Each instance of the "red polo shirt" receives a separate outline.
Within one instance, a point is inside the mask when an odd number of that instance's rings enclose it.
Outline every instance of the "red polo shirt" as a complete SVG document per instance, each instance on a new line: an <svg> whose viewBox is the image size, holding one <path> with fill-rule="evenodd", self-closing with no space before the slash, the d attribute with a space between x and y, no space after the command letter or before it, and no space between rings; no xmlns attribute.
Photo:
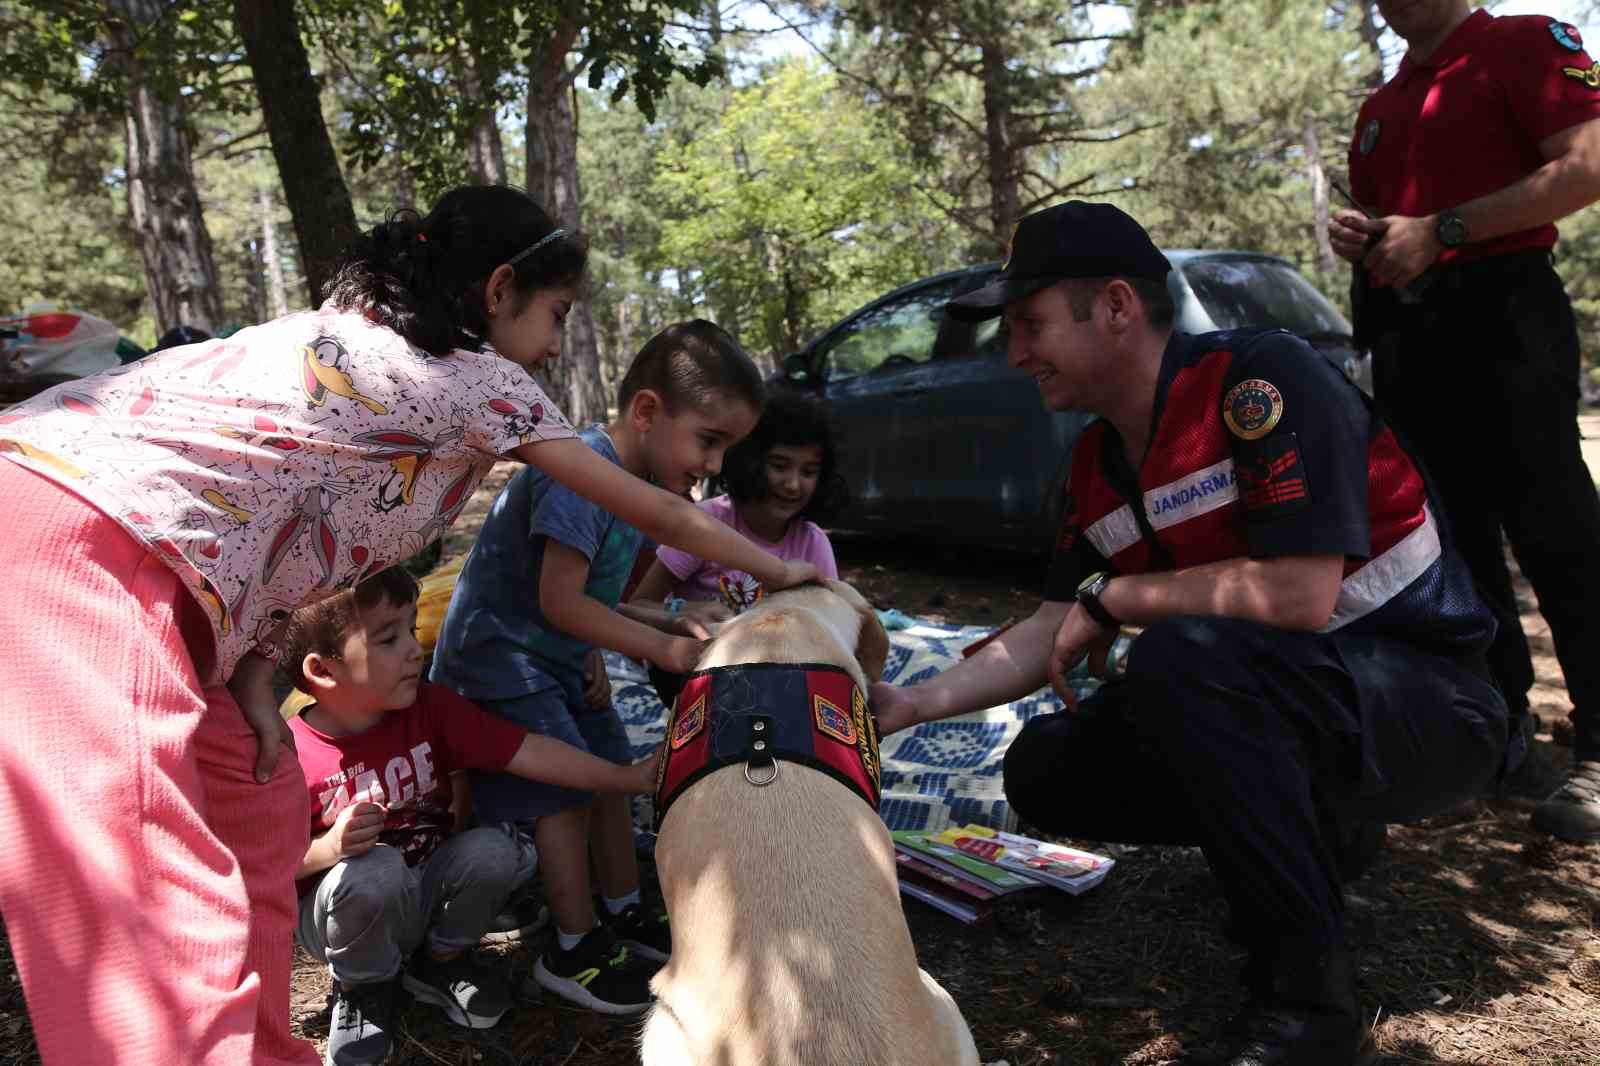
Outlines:
<svg viewBox="0 0 1600 1066"><path fill-rule="evenodd" d="M1512 184L1544 165L1539 142L1569 127L1600 116L1600 69L1585 51L1576 27L1542 16L1495 17L1480 9L1463 22L1428 60L1415 61L1408 53L1392 80L1373 93L1361 109L1349 150L1350 187L1358 200L1378 215L1423 216L1459 205ZM1440 262L1464 261L1516 250L1553 247L1558 233L1552 224L1442 252Z"/></svg>

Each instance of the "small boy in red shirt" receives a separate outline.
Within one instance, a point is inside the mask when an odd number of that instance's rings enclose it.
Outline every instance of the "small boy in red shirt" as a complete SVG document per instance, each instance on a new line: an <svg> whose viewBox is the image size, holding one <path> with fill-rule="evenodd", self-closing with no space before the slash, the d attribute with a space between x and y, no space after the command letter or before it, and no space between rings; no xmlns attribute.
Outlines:
<svg viewBox="0 0 1600 1066"><path fill-rule="evenodd" d="M286 631L284 663L313 702L291 723L310 800L312 837L297 874L300 893L299 941L335 977L335 1002L326 1058L327 1063L377 1063L389 1053L398 986L437 1006L456 1024L479 1029L495 1025L510 1005L510 993L498 976L475 965L471 950L509 901L529 885L537 867L533 844L508 827L482 827L452 834L450 774L466 768L499 771L577 789L641 794L654 788L654 759L622 766L485 713L462 697L421 679L423 651L414 634L417 586L407 573L395 567L294 614Z"/></svg>

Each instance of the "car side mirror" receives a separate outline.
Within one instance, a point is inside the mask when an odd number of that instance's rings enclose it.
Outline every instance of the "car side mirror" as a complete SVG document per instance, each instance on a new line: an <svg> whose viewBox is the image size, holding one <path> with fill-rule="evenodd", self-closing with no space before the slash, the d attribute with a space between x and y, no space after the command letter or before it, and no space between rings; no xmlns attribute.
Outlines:
<svg viewBox="0 0 1600 1066"><path fill-rule="evenodd" d="M810 371L808 361L802 353L794 353L785 357L783 361L783 370L785 378L789 381L797 383L804 383L810 381Z"/></svg>

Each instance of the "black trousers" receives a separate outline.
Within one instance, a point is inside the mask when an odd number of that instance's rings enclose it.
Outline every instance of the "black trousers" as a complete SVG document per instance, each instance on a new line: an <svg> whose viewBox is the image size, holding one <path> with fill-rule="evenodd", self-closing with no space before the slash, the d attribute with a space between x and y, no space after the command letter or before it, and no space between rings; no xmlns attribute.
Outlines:
<svg viewBox="0 0 1600 1066"><path fill-rule="evenodd" d="M1343 897L1336 856L1339 829L1365 820L1406 821L1443 811L1480 792L1499 772L1507 737L1507 709L1482 665L1373 637L1293 633L1230 618L1176 618L1148 627L1133 643L1124 678L1104 686L1077 710L1042 716L1028 722L1004 758L1005 794L1022 818L1051 832L1098 841L1201 846L1234 913L1234 925L1254 949L1285 957L1327 949L1343 936Z"/></svg>
<svg viewBox="0 0 1600 1066"><path fill-rule="evenodd" d="M1513 711L1524 710L1534 677L1528 645L1519 621L1502 542L1503 530L1548 622L1570 696L1579 756L1600 756L1600 557L1600 498L1582 458L1577 424L1579 344L1570 302L1546 252L1523 252L1497 257L1440 274L1415 304L1379 303L1362 330L1373 344L1375 391L1379 409L1426 468L1440 496L1457 547L1500 628L1489 654L1490 669Z"/></svg>

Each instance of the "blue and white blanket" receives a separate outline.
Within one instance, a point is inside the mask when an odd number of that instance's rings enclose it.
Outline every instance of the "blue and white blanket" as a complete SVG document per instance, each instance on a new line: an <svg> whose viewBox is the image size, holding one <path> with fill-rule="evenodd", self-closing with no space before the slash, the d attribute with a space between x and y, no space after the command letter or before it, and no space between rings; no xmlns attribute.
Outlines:
<svg viewBox="0 0 1600 1066"><path fill-rule="evenodd" d="M1003 756L1026 722L1037 715L1060 710L1063 704L1047 687L1021 700L972 714L918 726L885 738L882 745L882 801L879 812L890 829L939 830L950 824L974 823L1007 830L1016 828L1016 819L1004 797L1001 778ZM917 620L911 627L890 631L891 649L883 680L909 686L942 672L961 660L961 649L989 633L987 627L948 627ZM649 681L646 671L635 661L607 651L606 658L615 702L624 723L636 758L644 756L664 739L666 712ZM1087 695L1097 683L1086 677L1079 680L1079 695Z"/></svg>

